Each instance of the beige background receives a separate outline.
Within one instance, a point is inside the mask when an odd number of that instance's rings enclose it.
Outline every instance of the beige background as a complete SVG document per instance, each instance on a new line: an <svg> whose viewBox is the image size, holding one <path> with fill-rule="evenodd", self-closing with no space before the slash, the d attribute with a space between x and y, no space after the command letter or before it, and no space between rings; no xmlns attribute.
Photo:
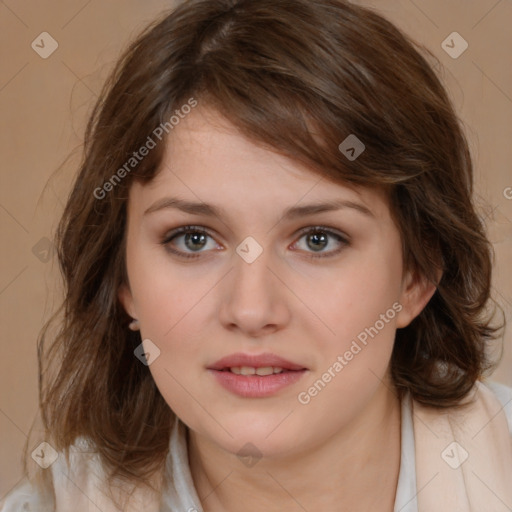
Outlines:
<svg viewBox="0 0 512 512"><path fill-rule="evenodd" d="M161 0L111 0L107 2L96 0L49 0L37 2L25 0L0 0L0 111L2 116L0 126L0 223L3 243L0 255L0 322L3 356L0 360L0 455L0 497L20 479L22 447L37 410L36 339L40 328L60 299L57 266L49 244L80 156L80 145L85 121L112 64L121 50L154 16L175 3ZM508 320L512 320L512 187L512 143L512 69L510 58L512 47L512 2L508 0L375 0L360 3L373 6L433 52L443 64L443 78L464 121L474 157L479 200L496 252L495 295L505 310ZM512 326L505 334L505 354L493 378L512 386ZM454 30L469 43L468 50L453 60L440 45ZM30 45L43 32L48 32L58 43L58 49L46 59L41 58ZM71 157L62 171L54 173L71 152Z"/></svg>

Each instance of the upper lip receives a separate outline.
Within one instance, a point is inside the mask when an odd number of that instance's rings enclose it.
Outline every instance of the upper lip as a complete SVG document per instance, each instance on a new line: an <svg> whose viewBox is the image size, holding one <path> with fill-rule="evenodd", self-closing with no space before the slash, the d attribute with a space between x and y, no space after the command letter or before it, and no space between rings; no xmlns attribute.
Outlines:
<svg viewBox="0 0 512 512"><path fill-rule="evenodd" d="M250 367L254 368L271 367L279 367L288 370L301 370L306 369L304 366L297 364L271 353L266 353L258 355L254 355L241 353L237 353L226 356L220 359L207 368L214 370L222 370L235 367Z"/></svg>

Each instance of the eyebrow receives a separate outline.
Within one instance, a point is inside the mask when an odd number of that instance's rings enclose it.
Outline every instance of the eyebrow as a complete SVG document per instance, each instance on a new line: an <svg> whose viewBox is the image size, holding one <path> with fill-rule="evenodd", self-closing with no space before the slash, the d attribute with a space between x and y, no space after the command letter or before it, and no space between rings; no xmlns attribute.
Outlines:
<svg viewBox="0 0 512 512"><path fill-rule="evenodd" d="M283 213L282 220L292 220L296 218L312 215L325 212L336 211L347 208L352 209L366 216L376 218L371 210L362 204L357 202L339 199L320 203L289 207ZM158 200L144 212L144 216L154 212L166 209L176 209L190 214L215 217L221 219L223 215L223 209L217 207L203 202L194 202L181 199L174 197L168 197Z"/></svg>

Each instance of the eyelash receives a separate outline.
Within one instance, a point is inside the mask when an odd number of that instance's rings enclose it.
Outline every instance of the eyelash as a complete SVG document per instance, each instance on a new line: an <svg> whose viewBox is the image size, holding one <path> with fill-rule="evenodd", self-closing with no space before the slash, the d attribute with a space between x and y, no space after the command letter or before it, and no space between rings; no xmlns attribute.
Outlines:
<svg viewBox="0 0 512 512"><path fill-rule="evenodd" d="M182 258L189 259L195 259L201 256L201 252L195 253L186 253L170 248L169 245L171 241L183 234L190 234L199 233L214 238L205 227L189 225L187 226L183 226L174 230L165 236L161 243L168 251ZM342 244L342 247L334 251L331 251L325 254L316 254L312 253L308 256L311 258L319 258L332 257L336 255L345 247L349 245L348 237L342 235L328 227L319 225L302 229L299 233L298 241L305 235L312 233L322 233L332 237Z"/></svg>

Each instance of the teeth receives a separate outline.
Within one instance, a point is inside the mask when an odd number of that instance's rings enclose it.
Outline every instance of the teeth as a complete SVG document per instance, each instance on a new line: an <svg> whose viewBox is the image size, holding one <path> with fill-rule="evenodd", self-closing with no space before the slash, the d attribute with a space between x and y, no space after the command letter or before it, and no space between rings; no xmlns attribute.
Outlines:
<svg viewBox="0 0 512 512"><path fill-rule="evenodd" d="M256 369L256 374L262 376L272 375L273 373L273 368L271 367L262 367Z"/></svg>
<svg viewBox="0 0 512 512"><path fill-rule="evenodd" d="M284 369L280 367L261 367L257 368L251 367L231 367L230 370L234 374L247 376L251 375L266 376L281 373Z"/></svg>

